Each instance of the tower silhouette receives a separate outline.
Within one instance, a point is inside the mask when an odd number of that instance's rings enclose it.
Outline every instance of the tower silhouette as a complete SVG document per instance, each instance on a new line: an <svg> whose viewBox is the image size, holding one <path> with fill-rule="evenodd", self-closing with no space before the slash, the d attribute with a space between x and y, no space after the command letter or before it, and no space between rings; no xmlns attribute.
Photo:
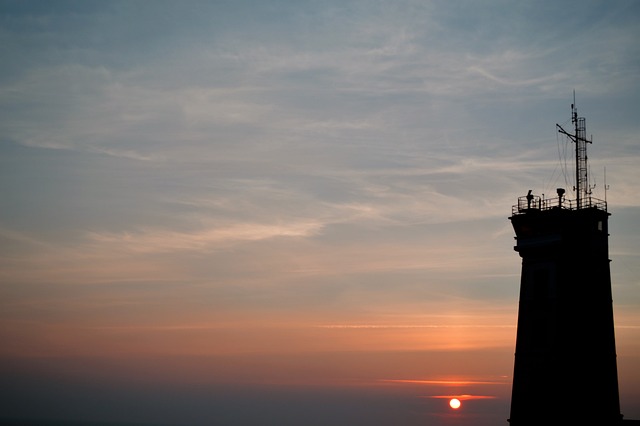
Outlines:
<svg viewBox="0 0 640 426"><path fill-rule="evenodd" d="M515 251L519 252L522 262L513 380L509 424L513 426L546 425L614 425L623 424L620 410L608 239L608 212L606 202L592 197L589 185L586 148L588 143L584 118L578 117L574 102L571 107L574 130L571 134L557 124L558 131L568 137L575 145L575 199L566 199L564 188L558 188L556 198L546 198L529 193L519 198L510 218L516 237Z"/></svg>

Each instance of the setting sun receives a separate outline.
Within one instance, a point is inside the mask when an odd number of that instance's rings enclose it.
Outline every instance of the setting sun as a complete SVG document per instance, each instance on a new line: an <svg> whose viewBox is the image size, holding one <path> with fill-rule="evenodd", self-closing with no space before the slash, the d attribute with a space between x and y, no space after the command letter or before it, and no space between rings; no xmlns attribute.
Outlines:
<svg viewBox="0 0 640 426"><path fill-rule="evenodd" d="M455 410L456 409L458 409L461 405L461 401L456 398L452 398L449 403L450 407Z"/></svg>

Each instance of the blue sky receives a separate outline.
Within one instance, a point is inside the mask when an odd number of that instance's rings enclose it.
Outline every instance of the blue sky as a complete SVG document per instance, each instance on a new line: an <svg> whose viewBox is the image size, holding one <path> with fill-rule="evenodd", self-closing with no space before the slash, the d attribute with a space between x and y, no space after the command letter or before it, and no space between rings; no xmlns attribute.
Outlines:
<svg viewBox="0 0 640 426"><path fill-rule="evenodd" d="M112 372L136 371L141 360L155 359L159 367L138 380L153 377L167 389L176 389L199 378L214 388L228 384L301 386L321 383L349 393L343 382L357 381L369 391L399 392L417 412L416 423L433 414L419 405L446 390L379 386L379 380L432 380L459 375L472 382L483 382L468 360L495 359L495 365L480 363L501 389L475 392L495 399L478 399L478 424L508 417L520 265L508 217L518 197L530 190L552 196L556 188L573 186L572 145L556 133L556 122L569 129L574 90L579 115L588 119L590 177L596 198L607 198L610 213L610 251L623 415L640 419L640 316L640 189L639 147L640 75L640 4L634 1L486 1L345 1L160 1L0 1L0 258L0 338L6 342L0 356L53 381L51 372L73 361L78 369L72 378L100 390L104 382L95 365L108 365ZM58 416L81 416L67 399L56 404L39 390L43 406L70 406ZM326 413L356 416L345 399ZM14 381L24 384L24 399L34 395L27 373ZM17 409L0 405L0 415L25 415ZM190 371L183 357L200 359ZM135 419L148 419L141 408Z"/></svg>

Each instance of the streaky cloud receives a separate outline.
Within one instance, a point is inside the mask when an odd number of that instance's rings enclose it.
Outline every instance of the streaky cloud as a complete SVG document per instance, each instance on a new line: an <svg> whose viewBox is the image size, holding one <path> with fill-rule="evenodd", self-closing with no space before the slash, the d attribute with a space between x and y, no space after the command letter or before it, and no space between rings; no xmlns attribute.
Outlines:
<svg viewBox="0 0 640 426"><path fill-rule="evenodd" d="M208 250L220 245L243 241L256 241L280 237L307 237L317 234L322 228L321 224L309 222L301 222L297 223L275 224L240 223L233 225L207 229L194 232L181 232L166 230L148 229L137 232L107 233L90 232L88 236L90 240L99 245L113 245L127 251L138 252L167 252L201 250Z"/></svg>

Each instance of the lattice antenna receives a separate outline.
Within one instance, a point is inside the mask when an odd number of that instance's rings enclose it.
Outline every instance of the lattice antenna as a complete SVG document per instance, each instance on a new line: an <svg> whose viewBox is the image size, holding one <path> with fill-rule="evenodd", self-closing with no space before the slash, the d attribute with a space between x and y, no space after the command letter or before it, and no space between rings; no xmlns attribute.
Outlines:
<svg viewBox="0 0 640 426"><path fill-rule="evenodd" d="M577 109L575 105L575 90L574 92L574 102L571 106L572 112L572 122L574 126L574 134L571 134L566 131L558 124L556 124L558 131L571 139L575 144L575 171L576 175L575 180L576 205L578 209L586 206L591 194L591 189L589 185L587 159L587 143L592 143L592 141L586 139L586 121L584 117L578 117Z"/></svg>

